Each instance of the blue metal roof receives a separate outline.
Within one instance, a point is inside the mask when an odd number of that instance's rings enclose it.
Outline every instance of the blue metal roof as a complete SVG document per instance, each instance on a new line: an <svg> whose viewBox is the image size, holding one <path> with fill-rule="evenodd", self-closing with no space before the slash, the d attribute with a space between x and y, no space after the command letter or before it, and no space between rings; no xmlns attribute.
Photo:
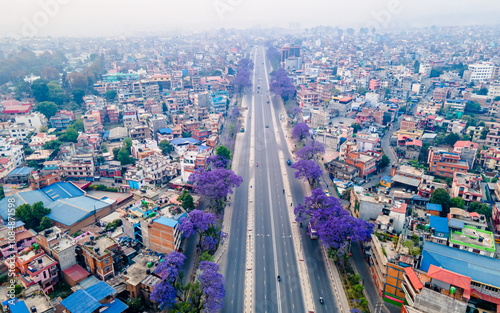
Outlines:
<svg viewBox="0 0 500 313"><path fill-rule="evenodd" d="M80 289L75 292L62 301L61 304L63 306L72 313L90 313L98 309L101 305L97 300L84 290Z"/></svg>
<svg viewBox="0 0 500 313"><path fill-rule="evenodd" d="M188 138L178 138L174 139L171 141L169 142L173 145L177 145L192 144L197 144L201 143L200 141L190 137L186 137Z"/></svg>
<svg viewBox="0 0 500 313"><path fill-rule="evenodd" d="M434 228L436 232L445 233L449 233L448 220L447 218L434 216L430 216L429 219L429 223L431 228Z"/></svg>
<svg viewBox="0 0 500 313"><path fill-rule="evenodd" d="M175 220L168 218L164 216L161 217L153 221L156 223L158 223L172 228L176 226L178 222Z"/></svg>
<svg viewBox="0 0 500 313"><path fill-rule="evenodd" d="M100 301L103 299L116 293L116 290L103 281L100 281L100 282L84 290L87 292L87 293L97 300Z"/></svg>
<svg viewBox="0 0 500 313"><path fill-rule="evenodd" d="M420 269L427 272L431 264L454 272L463 275L470 277L474 281L500 288L500 259L491 258L466 251L427 241L426 240L422 253L422 257L423 257Z"/></svg>
<svg viewBox="0 0 500 313"><path fill-rule="evenodd" d="M171 134L173 132L171 128L169 127L167 128L162 128L158 130L159 133L163 135L164 134Z"/></svg>
<svg viewBox="0 0 500 313"><path fill-rule="evenodd" d="M28 167L19 167L17 168L16 168L7 175L7 176L28 175L36 168Z"/></svg>
<svg viewBox="0 0 500 313"><path fill-rule="evenodd" d="M441 212L442 210L442 206L440 204L428 203L426 204L427 210L437 211Z"/></svg>
<svg viewBox="0 0 500 313"><path fill-rule="evenodd" d="M44 206L51 209L51 213L47 216L54 221L69 226L93 214L94 210L99 211L103 208L109 206L108 203L83 195L83 192L73 185L69 183L56 183L44 188L41 190L37 190L17 193L0 200L0 215L4 220L8 218L8 209L9 199L14 199L13 203L18 206L25 203L32 205L39 201L43 202Z"/></svg>
<svg viewBox="0 0 500 313"><path fill-rule="evenodd" d="M102 312L108 313L120 313L124 311L129 307L118 299L115 299L113 302L106 304L101 305L108 308Z"/></svg>
<svg viewBox="0 0 500 313"><path fill-rule="evenodd" d="M23 299L22 301L17 301L13 304L8 306L10 309L11 313L31 313L29 309L27 307Z"/></svg>
<svg viewBox="0 0 500 313"><path fill-rule="evenodd" d="M202 152L202 151L210 149L210 147L203 145L198 147L198 152Z"/></svg>
<svg viewBox="0 0 500 313"><path fill-rule="evenodd" d="M390 183L392 182L392 177L388 175L387 175L383 177L382 176L382 180Z"/></svg>
<svg viewBox="0 0 500 313"><path fill-rule="evenodd" d="M103 134L103 138L109 138L110 132L111 131L105 131Z"/></svg>

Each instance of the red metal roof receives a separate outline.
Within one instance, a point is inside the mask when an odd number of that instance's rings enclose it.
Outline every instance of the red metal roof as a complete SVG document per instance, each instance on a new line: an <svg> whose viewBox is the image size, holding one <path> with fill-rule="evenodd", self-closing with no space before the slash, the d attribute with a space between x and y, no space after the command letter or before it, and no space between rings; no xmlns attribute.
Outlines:
<svg viewBox="0 0 500 313"><path fill-rule="evenodd" d="M404 270L412 285L415 289L420 290L424 287L423 286L420 280L414 271L412 267L405 267Z"/></svg>
<svg viewBox="0 0 500 313"><path fill-rule="evenodd" d="M460 288L464 289L464 293L463 296L468 299L470 298L471 289L470 284L471 286L471 278L436 266L431 264L426 275L434 279L436 279Z"/></svg>

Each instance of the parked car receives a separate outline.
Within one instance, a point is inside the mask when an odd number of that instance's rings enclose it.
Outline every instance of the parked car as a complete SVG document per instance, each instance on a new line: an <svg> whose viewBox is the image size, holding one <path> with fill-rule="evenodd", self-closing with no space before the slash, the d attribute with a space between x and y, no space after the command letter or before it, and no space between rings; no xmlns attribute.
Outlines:
<svg viewBox="0 0 500 313"><path fill-rule="evenodd" d="M287 160L287 165L290 166L292 165L292 163L290 159Z"/></svg>

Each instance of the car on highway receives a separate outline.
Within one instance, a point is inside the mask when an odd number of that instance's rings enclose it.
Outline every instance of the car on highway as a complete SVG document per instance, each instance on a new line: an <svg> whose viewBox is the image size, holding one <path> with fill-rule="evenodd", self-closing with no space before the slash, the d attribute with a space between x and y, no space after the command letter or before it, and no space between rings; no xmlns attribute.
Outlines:
<svg viewBox="0 0 500 313"><path fill-rule="evenodd" d="M287 165L290 166L292 165L292 163L290 159L287 160Z"/></svg>
<svg viewBox="0 0 500 313"><path fill-rule="evenodd" d="M245 131L243 127L240 129L240 132L244 133L243 132Z"/></svg>
<svg viewBox="0 0 500 313"><path fill-rule="evenodd" d="M326 188L324 191L324 192L326 196L330 196L329 192Z"/></svg>
<svg viewBox="0 0 500 313"><path fill-rule="evenodd" d="M269 125L267 124L264 126L267 128L269 128Z"/></svg>

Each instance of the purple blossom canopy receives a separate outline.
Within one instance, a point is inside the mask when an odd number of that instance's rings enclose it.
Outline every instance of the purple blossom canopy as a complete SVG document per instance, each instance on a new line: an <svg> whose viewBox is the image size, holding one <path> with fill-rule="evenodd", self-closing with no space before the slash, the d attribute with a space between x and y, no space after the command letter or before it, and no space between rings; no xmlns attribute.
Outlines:
<svg viewBox="0 0 500 313"><path fill-rule="evenodd" d="M311 160L299 160L299 161L291 165L291 167L297 170L295 173L295 178L307 180L313 180L317 179L322 176L322 171L319 165L317 165L315 161Z"/></svg>
<svg viewBox="0 0 500 313"><path fill-rule="evenodd" d="M301 108L298 106L294 106L294 107L290 109L289 114L293 116L294 119L296 115L302 112Z"/></svg>
<svg viewBox="0 0 500 313"><path fill-rule="evenodd" d="M216 312L222 309L223 305L223 301L225 294L225 282L224 278L222 274L218 273L219 267L216 263L205 261L201 261L199 268L202 273L199 277L199 280L201 284L205 298L204 304L203 304L205 311L209 313Z"/></svg>
<svg viewBox="0 0 500 313"><path fill-rule="evenodd" d="M313 140L308 143L300 150L295 153L295 155L299 158L303 160L310 160L314 158L317 154L324 154L325 152L324 146L319 142L314 140Z"/></svg>
<svg viewBox="0 0 500 313"><path fill-rule="evenodd" d="M292 78L289 77L285 69L279 67L274 73L271 78L270 83L270 90L275 94L280 96L285 99L294 96L296 91L293 82Z"/></svg>
<svg viewBox="0 0 500 313"><path fill-rule="evenodd" d="M182 253L176 252L174 251L167 255L163 261L159 263L155 271L155 273L163 279L161 282L155 285L151 294L150 299L158 303L161 309L166 307L170 309L174 306L177 292L174 287L174 284L179 272L183 265L186 258Z"/></svg>
<svg viewBox="0 0 500 313"><path fill-rule="evenodd" d="M294 128L292 131L292 137L296 139L301 140L305 138L309 135L310 130L309 126L305 123L298 123Z"/></svg>
<svg viewBox="0 0 500 313"><path fill-rule="evenodd" d="M205 196L214 201L219 201L227 196L228 194L233 193L233 187L239 187L243 181L242 177L237 175L231 170L223 168L217 168L207 172L198 171L190 175L190 179L195 185L195 191Z"/></svg>
<svg viewBox="0 0 500 313"><path fill-rule="evenodd" d="M341 252L346 251L349 241L366 241L373 232L373 225L351 216L342 206L339 199L327 196L320 188L313 190L311 196L305 198L305 203L297 206L293 212L297 215L296 220L300 222L310 217L311 227L316 230L319 238L328 247Z"/></svg>
<svg viewBox="0 0 500 313"><path fill-rule="evenodd" d="M216 225L216 216L212 213L207 213L203 211L195 209L189 213L188 217L181 218L180 222L179 230L184 232L185 237L189 237L196 232L202 233L208 230L212 226Z"/></svg>
<svg viewBox="0 0 500 313"><path fill-rule="evenodd" d="M210 156L209 156L206 161L206 166L205 166L207 170L210 170L218 168L226 168L228 161L224 156L220 156L215 154Z"/></svg>

